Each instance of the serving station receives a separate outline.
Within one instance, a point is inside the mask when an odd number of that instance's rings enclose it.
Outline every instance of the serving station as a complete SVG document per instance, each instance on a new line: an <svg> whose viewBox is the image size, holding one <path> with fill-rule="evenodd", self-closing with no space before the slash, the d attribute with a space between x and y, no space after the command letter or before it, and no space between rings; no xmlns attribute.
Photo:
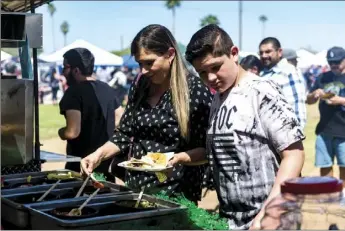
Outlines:
<svg viewBox="0 0 345 231"><path fill-rule="evenodd" d="M99 179L83 179L80 174L66 169L51 171L41 171L41 164L47 162L58 162L80 161L80 158L41 151L39 136L39 120L37 54L37 49L42 47L42 14L35 14L35 8L50 1L42 0L33 0L29 1L1 1L1 47L18 48L22 72L22 79L18 79L14 76L1 76L1 217L1 229L115 229L186 229L188 221L185 207L173 202L146 195L142 195L132 192L129 188ZM175 221L176 227L171 227L171 221ZM32 49L32 64L31 61L30 49ZM78 213L72 213L75 209Z"/></svg>

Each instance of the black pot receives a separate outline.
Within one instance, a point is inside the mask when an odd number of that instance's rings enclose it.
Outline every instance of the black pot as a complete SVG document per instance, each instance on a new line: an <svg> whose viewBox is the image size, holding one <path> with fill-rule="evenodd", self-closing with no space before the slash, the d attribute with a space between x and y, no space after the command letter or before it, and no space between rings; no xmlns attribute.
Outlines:
<svg viewBox="0 0 345 231"><path fill-rule="evenodd" d="M84 207L82 210L82 215L80 216L69 216L68 214L71 210L75 208L76 207L65 207L61 208L58 208L47 212L54 216L58 218L67 220L76 219L82 219L94 217L98 216L99 210L96 209L91 207Z"/></svg>

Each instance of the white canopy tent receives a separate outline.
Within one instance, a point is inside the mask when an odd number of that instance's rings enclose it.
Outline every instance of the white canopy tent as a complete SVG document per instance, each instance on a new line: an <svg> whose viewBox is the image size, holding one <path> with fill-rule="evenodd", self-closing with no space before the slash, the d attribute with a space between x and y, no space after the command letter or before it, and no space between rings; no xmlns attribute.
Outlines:
<svg viewBox="0 0 345 231"><path fill-rule="evenodd" d="M327 50L324 50L320 52L315 55L315 61L314 65L328 66L326 65L328 65L327 58Z"/></svg>
<svg viewBox="0 0 345 231"><path fill-rule="evenodd" d="M94 55L95 59L95 65L114 66L120 66L124 63L122 57L113 54L86 41L79 39L63 48L51 54L47 55L43 54L39 56L40 59L45 61L48 62L54 62L58 64L62 64L63 60L63 57L64 53L71 49L80 47L88 49Z"/></svg>
<svg viewBox="0 0 345 231"><path fill-rule="evenodd" d="M315 54L312 53L304 49L300 49L296 51L298 58L298 67L304 69L302 68L307 68L314 64L315 60Z"/></svg>
<svg viewBox="0 0 345 231"><path fill-rule="evenodd" d="M1 50L1 61L6 60L12 57L13 56Z"/></svg>

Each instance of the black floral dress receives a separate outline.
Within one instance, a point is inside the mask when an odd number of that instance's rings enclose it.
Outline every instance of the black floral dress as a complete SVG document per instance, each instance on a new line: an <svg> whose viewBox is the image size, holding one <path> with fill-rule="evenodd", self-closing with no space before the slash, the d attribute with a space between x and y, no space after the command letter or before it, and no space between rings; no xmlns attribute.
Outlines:
<svg viewBox="0 0 345 231"><path fill-rule="evenodd" d="M212 99L212 95L208 88L202 83L198 77L192 76L188 76L188 81L190 93L190 138L188 143L181 137L175 112L173 108L171 90L165 92L155 107L152 107L148 104L145 95L139 102L135 99L139 90L143 91L143 82L147 81L143 75L130 89L128 104L121 120L119 129L115 131L111 141L117 145L121 151L121 155L128 155L130 147L132 145L130 157L140 158L150 152L173 152L178 153L200 147L205 147L206 132L208 123L209 112ZM146 187L145 192L150 193L156 193L162 190L171 195L178 193L182 193L189 199L195 201L200 200L201 194L202 182L206 166L184 166L180 165L173 168L173 172L165 182L160 183L156 175L152 173L148 173L132 171L127 171L125 179L128 186L134 189L140 189L144 184Z"/></svg>

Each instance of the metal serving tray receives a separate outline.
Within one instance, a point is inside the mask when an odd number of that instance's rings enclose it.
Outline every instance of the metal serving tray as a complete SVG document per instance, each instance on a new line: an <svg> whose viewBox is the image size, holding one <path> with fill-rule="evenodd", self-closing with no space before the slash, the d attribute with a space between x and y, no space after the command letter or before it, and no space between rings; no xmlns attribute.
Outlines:
<svg viewBox="0 0 345 231"><path fill-rule="evenodd" d="M29 218L29 214L27 208L23 205L30 204L44 204L50 201L37 202L31 203L22 203L14 201L27 196L38 198L51 187L51 183L50 185L32 186L34 187L21 188L5 190L2 194L1 200L2 212L2 219L21 228L25 228L30 226ZM69 192L69 195L75 195L83 183L80 181L78 182L73 182L58 184L57 188L52 191L50 195L65 195ZM131 193L130 189L123 186L118 185L108 182L103 182L105 188L109 188L111 191L104 194L99 194L95 197L106 197L110 195L119 194L126 194ZM54 199L50 197L51 200L55 200L68 201L75 199L71 198L62 199L56 198ZM90 182L87 186L91 186Z"/></svg>
<svg viewBox="0 0 345 231"><path fill-rule="evenodd" d="M63 169L59 170L46 171L38 172L30 172L14 174L2 175L1 177L5 180L19 178L25 178L29 176L46 176L51 173L62 173L69 172L78 173L73 171L65 169Z"/></svg>
<svg viewBox="0 0 345 231"><path fill-rule="evenodd" d="M55 183L58 180L47 180L47 176L49 173L31 174L27 173L25 177L24 173L21 178L16 178L4 179L4 187L1 188L1 191L17 188L19 184L23 184L27 183L27 180L28 176L31 176L30 184L32 184L33 185L29 187L34 187L41 186L47 184L47 185ZM81 182L82 180L82 178L73 178L69 179L61 180L61 183L72 182ZM46 183L44 184L43 182L45 181L50 181ZM53 173L57 173L55 172L50 172ZM58 172L61 173L61 171Z"/></svg>
<svg viewBox="0 0 345 231"><path fill-rule="evenodd" d="M113 206L115 201L138 199L138 194L134 194L120 195L114 195L107 197L103 197L93 198L89 203L88 207L96 208L100 210L99 214L95 217L79 219L60 219L49 213L53 209L73 206L77 208L85 201L80 199L69 201L53 201L42 204L28 205L27 206L31 215L30 220L31 218L32 229L39 230L47 229L54 230L64 229L105 230L117 230L156 229L183 229L187 227L188 217L186 213L188 208L169 201L163 200L147 195L143 195L143 199L158 204L158 209L126 213L107 213L101 212L102 210L109 209L109 206ZM177 224L181 227L172 227L171 223Z"/></svg>

